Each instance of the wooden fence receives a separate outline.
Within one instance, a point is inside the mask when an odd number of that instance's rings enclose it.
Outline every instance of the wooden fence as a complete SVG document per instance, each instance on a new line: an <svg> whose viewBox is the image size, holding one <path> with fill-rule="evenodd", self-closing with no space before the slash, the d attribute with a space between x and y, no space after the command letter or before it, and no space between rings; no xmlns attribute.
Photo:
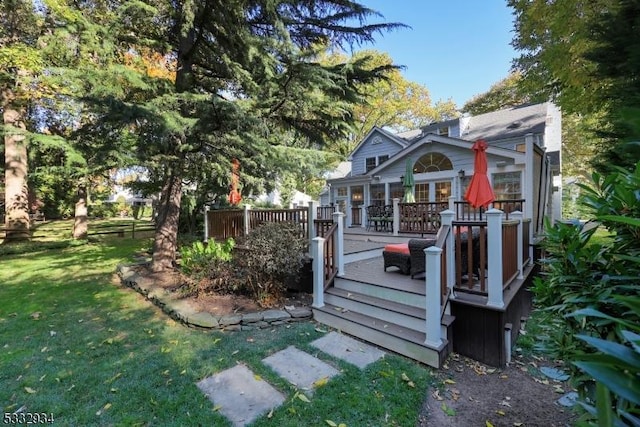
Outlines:
<svg viewBox="0 0 640 427"><path fill-rule="evenodd" d="M317 208L317 213L316 218L319 219L332 219L332 215L336 212L336 206L320 206L318 207Z"/></svg>
<svg viewBox="0 0 640 427"><path fill-rule="evenodd" d="M251 209L241 210L237 209L211 210L207 211L207 225L208 237L223 240L230 238L236 238L246 234L260 225L266 223L277 222L275 223L288 222L295 223L300 227L301 233L304 237L308 237L309 232L308 227L308 208L297 208L293 209L265 209L255 210ZM248 224L248 229L245 229Z"/></svg>
<svg viewBox="0 0 640 427"><path fill-rule="evenodd" d="M518 230L519 221L502 221L502 268L503 288L506 288L518 274Z"/></svg>

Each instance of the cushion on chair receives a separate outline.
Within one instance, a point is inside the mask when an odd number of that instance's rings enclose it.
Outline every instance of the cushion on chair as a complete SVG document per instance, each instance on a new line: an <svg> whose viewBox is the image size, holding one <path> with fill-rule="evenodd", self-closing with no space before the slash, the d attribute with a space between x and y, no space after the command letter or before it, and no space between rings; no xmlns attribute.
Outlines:
<svg viewBox="0 0 640 427"><path fill-rule="evenodd" d="M384 251L389 252L400 253L408 255L410 255L410 253L409 248L407 243L403 243L399 244L391 244L387 245L384 247Z"/></svg>

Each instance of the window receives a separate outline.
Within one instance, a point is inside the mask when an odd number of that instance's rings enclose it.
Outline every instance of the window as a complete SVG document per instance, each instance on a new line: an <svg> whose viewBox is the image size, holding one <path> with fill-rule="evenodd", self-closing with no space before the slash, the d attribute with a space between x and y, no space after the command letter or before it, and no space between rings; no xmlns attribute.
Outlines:
<svg viewBox="0 0 640 427"><path fill-rule="evenodd" d="M375 157L368 157L370 158L366 158L365 165L366 172L368 172L372 170L377 166Z"/></svg>
<svg viewBox="0 0 640 427"><path fill-rule="evenodd" d="M446 127L442 127L438 129L438 134L442 136L449 136L449 128L448 126Z"/></svg>
<svg viewBox="0 0 640 427"><path fill-rule="evenodd" d="M397 183L391 183L390 186L390 197L392 201L395 198L402 200L402 199L404 195L404 188L400 182L395 182Z"/></svg>
<svg viewBox="0 0 640 427"><path fill-rule="evenodd" d="M363 186L353 186L351 189L351 199L352 205L358 205L362 204L363 200Z"/></svg>
<svg viewBox="0 0 640 427"><path fill-rule="evenodd" d="M452 164L449 158L440 153L429 153L422 156L418 160L414 165L414 173L424 173L442 171L448 170L452 170L453 168Z"/></svg>
<svg viewBox="0 0 640 427"><path fill-rule="evenodd" d="M496 200L507 200L520 199L522 198L521 187L521 172L507 172L505 173L496 173L492 175L492 184Z"/></svg>
<svg viewBox="0 0 640 427"><path fill-rule="evenodd" d="M340 187L336 189L336 197L346 197L347 195L347 188L345 187Z"/></svg>
<svg viewBox="0 0 640 427"><path fill-rule="evenodd" d="M373 205L383 206L385 203L385 193L384 184L372 184L370 187L370 193L371 197L370 204Z"/></svg>
<svg viewBox="0 0 640 427"><path fill-rule="evenodd" d="M366 158L365 163L366 171L367 173L388 160L389 159L389 155L382 155L377 157L372 157Z"/></svg>
<svg viewBox="0 0 640 427"><path fill-rule="evenodd" d="M444 181L442 182L435 182L435 201L440 202L447 201L451 194L451 181Z"/></svg>
<svg viewBox="0 0 640 427"><path fill-rule="evenodd" d="M415 185L415 198L416 202L428 202L429 200L429 183L419 183Z"/></svg>

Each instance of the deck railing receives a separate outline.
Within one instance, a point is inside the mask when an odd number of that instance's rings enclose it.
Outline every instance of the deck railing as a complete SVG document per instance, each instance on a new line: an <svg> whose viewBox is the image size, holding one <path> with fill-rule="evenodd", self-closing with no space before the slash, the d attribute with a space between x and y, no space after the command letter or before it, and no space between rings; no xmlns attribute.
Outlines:
<svg viewBox="0 0 640 427"><path fill-rule="evenodd" d="M398 203L399 215L399 225L398 232L403 233L425 234L437 232L441 223L439 214L448 208L448 202L418 202L414 203Z"/></svg>
<svg viewBox="0 0 640 427"><path fill-rule="evenodd" d="M503 288L506 288L518 274L518 229L519 221L502 221L502 270Z"/></svg>
<svg viewBox="0 0 640 427"><path fill-rule="evenodd" d="M327 231L325 235L323 244L324 246L323 268L324 274L323 289L326 290L332 283L338 271L338 257L336 240L338 232L338 224L334 223Z"/></svg>
<svg viewBox="0 0 640 427"><path fill-rule="evenodd" d="M328 233L330 229L334 224L333 219L316 219L314 221L316 233L315 237L325 237Z"/></svg>
<svg viewBox="0 0 640 427"><path fill-rule="evenodd" d="M332 216L335 211L336 213L336 207L334 206L318 206L317 209L317 219L332 219Z"/></svg>
<svg viewBox="0 0 640 427"><path fill-rule="evenodd" d="M456 290L464 292L486 295L487 291L486 273L487 271L487 225L486 221L455 221L453 223L455 262L455 279L454 286Z"/></svg>
<svg viewBox="0 0 640 427"><path fill-rule="evenodd" d="M482 207L476 208L472 207L470 203L466 201L453 201L454 209L456 213L456 220L461 221L485 221L486 217L485 215L486 209ZM509 219L509 215L513 212L518 211L523 212L525 199L513 199L511 200L496 200L492 202L492 208L501 210L505 214L505 219Z"/></svg>

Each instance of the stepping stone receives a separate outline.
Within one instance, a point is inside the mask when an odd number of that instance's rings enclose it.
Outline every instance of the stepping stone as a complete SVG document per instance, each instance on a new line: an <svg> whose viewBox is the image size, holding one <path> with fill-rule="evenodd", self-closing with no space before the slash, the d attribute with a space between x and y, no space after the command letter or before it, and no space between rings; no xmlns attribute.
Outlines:
<svg viewBox="0 0 640 427"><path fill-rule="evenodd" d="M557 381L567 381L570 377L569 375L562 371L558 369L551 367L546 367L542 366L544 367L540 367L540 371L547 377Z"/></svg>
<svg viewBox="0 0 640 427"><path fill-rule="evenodd" d="M331 332L323 337L310 343L315 347L326 353L345 361L356 366L361 369L383 357L385 352L367 344L336 332Z"/></svg>
<svg viewBox="0 0 640 427"><path fill-rule="evenodd" d="M572 407L576 404L578 397L578 393L576 392L570 392L563 395L559 400L558 398L557 402L564 407Z"/></svg>
<svg viewBox="0 0 640 427"><path fill-rule="evenodd" d="M235 427L242 427L253 422L262 415L282 404L285 399L281 393L265 381L256 379L254 373L244 365L236 366L204 379L197 383L198 388L205 393L215 406L220 408L219 412L230 420Z"/></svg>
<svg viewBox="0 0 640 427"><path fill-rule="evenodd" d="M307 391L311 394L314 390L314 384L318 381L324 378L330 378L339 374L338 370L319 359L305 352L298 349L293 346L290 346L285 349L278 352L262 360L262 362L269 366L279 375L287 380L298 388Z"/></svg>

